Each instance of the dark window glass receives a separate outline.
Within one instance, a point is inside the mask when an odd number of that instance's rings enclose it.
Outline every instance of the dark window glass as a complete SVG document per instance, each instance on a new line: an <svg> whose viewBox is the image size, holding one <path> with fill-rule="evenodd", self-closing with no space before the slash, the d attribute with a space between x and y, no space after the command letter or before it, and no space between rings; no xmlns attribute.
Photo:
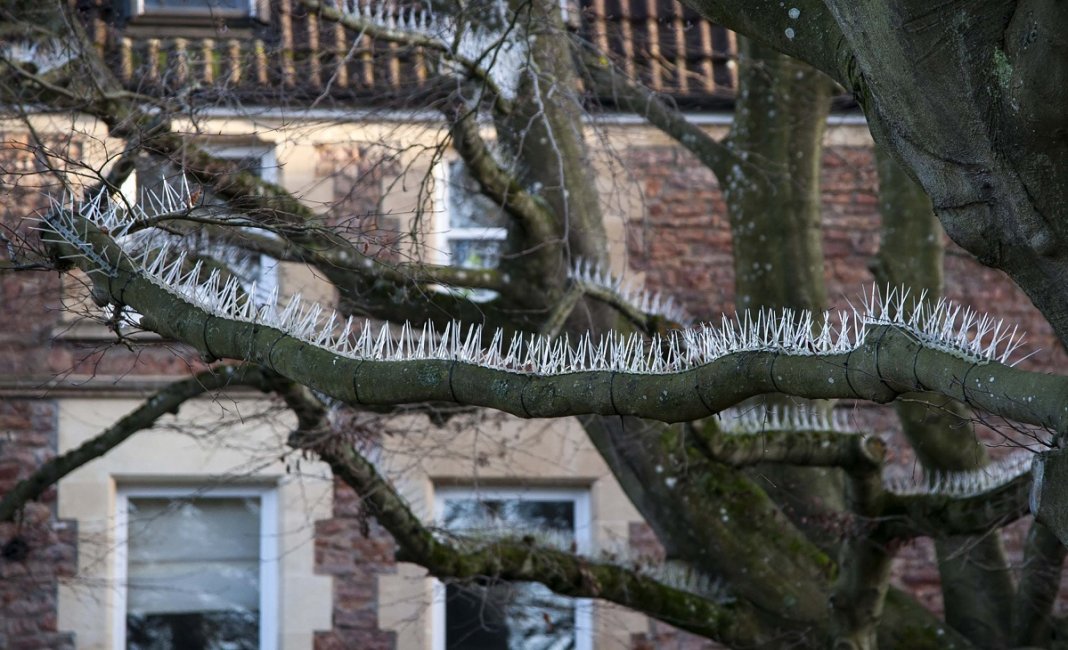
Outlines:
<svg viewBox="0 0 1068 650"><path fill-rule="evenodd" d="M571 599L556 595L540 584L485 581L477 583L458 583L445 585L446 650L566 650L575 647L575 605ZM450 498L445 501L443 523L445 527L462 535L499 534L501 530L513 536L540 535L552 538L559 544L570 544L574 538L575 519L574 502L569 500L539 500Z"/></svg>
<svg viewBox="0 0 1068 650"><path fill-rule="evenodd" d="M142 0L143 14L199 15L215 15L240 16L249 15L250 6L248 0Z"/></svg>

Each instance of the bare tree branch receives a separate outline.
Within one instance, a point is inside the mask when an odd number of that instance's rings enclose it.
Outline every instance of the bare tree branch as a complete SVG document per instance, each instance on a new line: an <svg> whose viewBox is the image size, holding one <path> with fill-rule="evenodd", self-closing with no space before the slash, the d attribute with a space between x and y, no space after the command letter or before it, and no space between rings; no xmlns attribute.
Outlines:
<svg viewBox="0 0 1068 650"><path fill-rule="evenodd" d="M629 607L683 629L731 644L751 645L769 641L762 637L751 610L741 602L720 602L662 584L633 570L609 563L593 561L559 550L540 547L521 539L500 539L480 550L464 552L441 540L414 515L389 483L379 475L374 466L356 452L352 445L319 443L310 447L332 467L334 474L355 490L377 519L391 534L399 546L397 558L424 566L433 576L443 579L489 577L512 581L539 582L559 594L576 597L597 598Z"/></svg>
<svg viewBox="0 0 1068 650"><path fill-rule="evenodd" d="M104 431L74 449L52 459L38 467L31 476L18 482L0 501L0 521L10 521L27 502L38 497L47 489L72 472L93 460L106 454L138 432L153 426L161 416L176 413L183 403L204 393L232 386L251 386L259 388L264 385L264 376L257 368L249 366L227 365L210 369L185 380L176 382L160 391Z"/></svg>

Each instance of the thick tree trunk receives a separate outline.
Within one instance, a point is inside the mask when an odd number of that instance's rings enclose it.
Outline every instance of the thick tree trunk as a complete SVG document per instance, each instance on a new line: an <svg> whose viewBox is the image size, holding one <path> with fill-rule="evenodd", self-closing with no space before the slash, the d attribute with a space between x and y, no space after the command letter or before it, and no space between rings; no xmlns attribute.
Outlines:
<svg viewBox="0 0 1068 650"><path fill-rule="evenodd" d="M880 284L907 287L917 297L926 290L929 300L937 300L943 291L943 233L925 193L881 147L877 152L882 220L880 247L875 269ZM1004 597L1014 589L998 531L976 537L941 537L935 539L940 569L947 622L981 647L1007 647L1012 609L1005 606ZM923 467L930 471L965 471L978 469L990 463L985 448L974 434L971 413L957 402L917 392L897 400L894 405L904 432Z"/></svg>
<svg viewBox="0 0 1068 650"><path fill-rule="evenodd" d="M841 73L858 94L878 142L889 147L924 186L947 233L984 263L1005 270L1029 296L1052 324L1063 342L1068 340L1068 219L1062 218L1068 191L1068 47L1062 28L1068 21L1068 4L1038 0L1030 2L994 2L934 9L926 2L883 3L847 1L828 3L852 56L840 58Z"/></svg>
<svg viewBox="0 0 1068 650"><path fill-rule="evenodd" d="M759 167L733 165L720 176L730 218L735 272L736 306L739 312L764 308L822 311L826 306L821 233L819 178L823 136L830 104L831 83L822 74L807 65L745 38L739 40L739 90L728 145L743 161L759 161ZM836 470L779 466L760 467L755 473L761 485L797 521L827 520L819 515L845 510L842 475ZM815 539L832 540L836 535L807 524L806 530ZM757 398L769 405L797 404L797 400L768 397ZM798 405L804 408L827 408L810 403Z"/></svg>
<svg viewBox="0 0 1068 650"><path fill-rule="evenodd" d="M608 251L599 197L583 132L583 109L569 34L563 23L559 4L552 0L539 0L529 3L516 1L517 23L512 29L524 32L522 40L528 49L529 65L524 66L511 114L495 116L500 149L518 184L543 202L552 218L551 231L555 240L535 239L514 228L509 231L508 250L500 266L519 283L513 297L519 299L512 307L526 311L551 308L561 298L569 267L581 259L603 265L608 263ZM595 330L606 325L595 321L586 323L586 327ZM546 247L557 254L544 255Z"/></svg>

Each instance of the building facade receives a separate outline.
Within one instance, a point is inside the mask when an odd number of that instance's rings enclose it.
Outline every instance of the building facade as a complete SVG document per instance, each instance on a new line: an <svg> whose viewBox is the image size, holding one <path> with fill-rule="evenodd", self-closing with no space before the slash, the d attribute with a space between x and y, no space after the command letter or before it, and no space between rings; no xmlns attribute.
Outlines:
<svg viewBox="0 0 1068 650"><path fill-rule="evenodd" d="M395 562L391 538L361 510L360 499L321 464L288 451L285 439L295 423L280 404L248 388L209 392L64 479L0 529L0 647L107 649L127 647L362 648L443 650L450 639L466 639L474 647L500 647L509 632L548 647L603 648L691 647L699 645L642 616L600 603L563 601L530 587L499 594L438 584L413 565ZM444 125L405 106L429 77L418 54L359 39L286 1L178 4L141 0L131 5L101 4L83 7L91 37L128 87L158 91L191 88L206 108L176 130L194 133L204 147L282 185L306 204L347 222L384 255L491 264L500 226L466 211L476 199L454 154L437 155ZM422 415L356 418L347 425L422 518L452 530L485 525L553 531L579 551L663 555L650 532L576 422L517 419L488 413L460 413L439 424ZM49 458L78 448L172 382L207 366L186 349L112 326L87 300L84 278L29 271L0 275L0 496ZM676 296L691 314L707 317L733 311L733 271L726 211L715 177L665 135L622 114L601 111L586 123L606 213L613 271L632 282ZM656 90L671 93L706 130L721 136L730 121L722 111L734 88L731 35L667 3L597 2L562 8L574 26ZM839 306L874 280L867 266L878 244L877 181L870 137L862 120L846 113L830 119L822 168L823 235L829 296ZM0 124L5 225L26 233L28 216L47 209L48 165L102 167L119 144L94 120L41 115ZM1065 360L1049 328L1012 283L952 248L947 256L947 294L968 304L986 306L1030 332L1030 345L1052 351L1032 367L1056 367ZM303 265L260 258L243 262L258 286L335 301L329 285ZM918 544L899 558L898 580L937 610L937 575L929 546ZM156 187L152 169L141 169L125 192L134 197ZM47 133L66 154L48 159L32 138ZM861 409L852 414L862 425L883 426L887 414Z"/></svg>

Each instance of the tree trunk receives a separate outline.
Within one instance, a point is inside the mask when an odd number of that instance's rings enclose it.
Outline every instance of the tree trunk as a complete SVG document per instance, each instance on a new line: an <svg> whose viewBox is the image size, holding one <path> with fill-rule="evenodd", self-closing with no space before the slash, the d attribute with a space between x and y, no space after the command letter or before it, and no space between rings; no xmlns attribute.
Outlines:
<svg viewBox="0 0 1068 650"><path fill-rule="evenodd" d="M943 233L925 193L882 148L876 152L880 179L881 239L875 271L880 284L910 289L915 299L925 290L929 300L937 300L943 292ZM1013 592L1012 581L998 531L976 537L945 537L935 539L947 622L981 647L1007 647L1012 609L1005 606L1004 595ZM894 405L903 430L923 467L930 471L965 471L978 469L990 463L985 448L974 434L971 412L957 402L919 393L898 398Z"/></svg>
<svg viewBox="0 0 1068 650"><path fill-rule="evenodd" d="M739 90L728 145L742 160L759 161L759 165L735 165L720 175L730 218L735 272L736 306L739 312L764 308L824 311L826 303L820 219L821 202L819 181L823 136L830 104L831 85L824 75L806 65L745 38L739 39ZM822 515L845 510L844 485L840 471L779 465L756 468L753 475L795 521L827 521ZM802 408L828 408L818 404L770 396L757 399L769 406L793 405ZM830 543L838 534L807 524L804 528L813 538Z"/></svg>

